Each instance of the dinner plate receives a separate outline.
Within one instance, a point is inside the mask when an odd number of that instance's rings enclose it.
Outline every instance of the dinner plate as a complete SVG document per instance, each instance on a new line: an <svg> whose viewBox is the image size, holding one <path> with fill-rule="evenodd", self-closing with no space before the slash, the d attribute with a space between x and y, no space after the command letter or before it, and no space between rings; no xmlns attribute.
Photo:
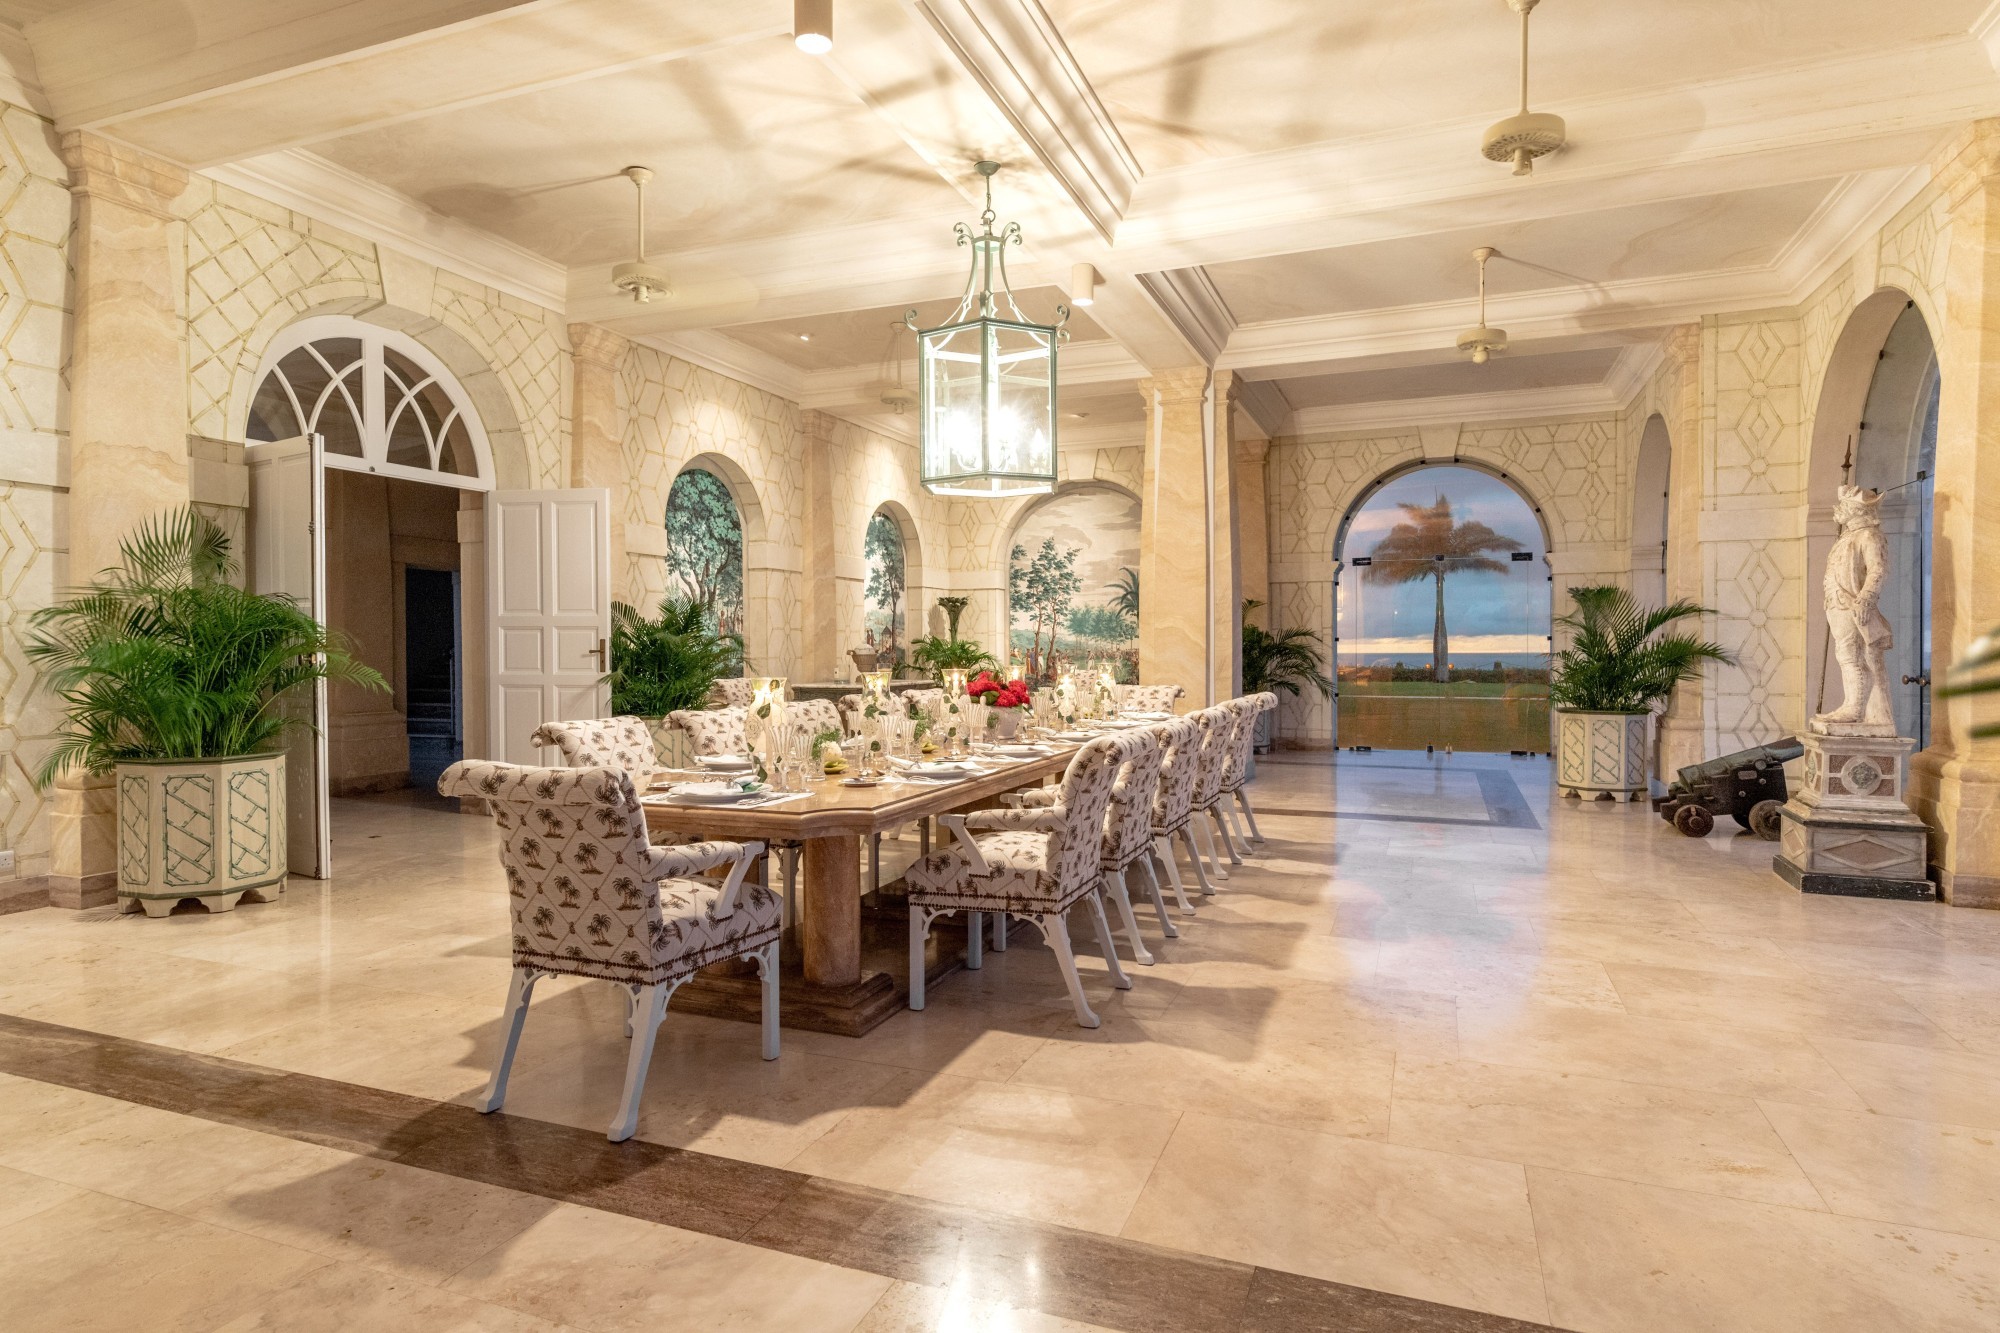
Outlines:
<svg viewBox="0 0 2000 1333"><path fill-rule="evenodd" d="M1169 712L1153 711L1128 712L1122 715L1127 718L1142 721L1157 721L1170 719L1173 715Z"/></svg>
<svg viewBox="0 0 2000 1333"><path fill-rule="evenodd" d="M770 788L759 783L746 789L741 783L682 783L669 788L668 795L677 802L706 805L726 805L766 795Z"/></svg>
<svg viewBox="0 0 2000 1333"><path fill-rule="evenodd" d="M695 762L701 768L724 772L732 772L747 771L754 767L753 759L742 755L706 755L696 756Z"/></svg>
<svg viewBox="0 0 2000 1333"><path fill-rule="evenodd" d="M1050 753L1045 747L1029 744L998 744L988 747L990 752L996 755L1008 757L1039 757Z"/></svg>
<svg viewBox="0 0 2000 1333"><path fill-rule="evenodd" d="M943 762L926 762L911 764L903 772L908 776L935 779L955 779L969 776L978 770L961 762L945 761Z"/></svg>
<svg viewBox="0 0 2000 1333"><path fill-rule="evenodd" d="M1094 735L1089 732L1078 730L1052 733L1052 739L1069 742L1082 742L1094 739Z"/></svg>

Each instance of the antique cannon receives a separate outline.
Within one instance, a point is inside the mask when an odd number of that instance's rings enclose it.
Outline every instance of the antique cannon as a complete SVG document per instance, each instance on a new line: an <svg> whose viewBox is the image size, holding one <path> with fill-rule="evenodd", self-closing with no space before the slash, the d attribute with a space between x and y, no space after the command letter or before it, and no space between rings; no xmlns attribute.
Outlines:
<svg viewBox="0 0 2000 1333"><path fill-rule="evenodd" d="M1802 756L1804 747L1792 736L1783 740L1681 768L1667 795L1655 801L1655 810L1685 836L1704 837L1711 831L1717 817L1727 813L1744 828L1771 842L1779 839L1780 811L1788 796L1783 762Z"/></svg>

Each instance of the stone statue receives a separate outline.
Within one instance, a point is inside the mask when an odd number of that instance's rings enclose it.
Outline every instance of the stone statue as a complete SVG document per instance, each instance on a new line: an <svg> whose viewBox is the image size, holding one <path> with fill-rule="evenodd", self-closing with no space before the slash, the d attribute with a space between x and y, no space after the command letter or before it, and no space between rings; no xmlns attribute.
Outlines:
<svg viewBox="0 0 2000 1333"><path fill-rule="evenodd" d="M1885 654L1893 641L1892 628L1878 607L1887 572L1887 544L1881 530L1879 491L1842 484L1833 513L1841 531L1829 554L1823 585L1824 600L1832 653L1838 662L1844 695L1840 707L1812 718L1811 728L1824 734L1851 736L1896 736Z"/></svg>

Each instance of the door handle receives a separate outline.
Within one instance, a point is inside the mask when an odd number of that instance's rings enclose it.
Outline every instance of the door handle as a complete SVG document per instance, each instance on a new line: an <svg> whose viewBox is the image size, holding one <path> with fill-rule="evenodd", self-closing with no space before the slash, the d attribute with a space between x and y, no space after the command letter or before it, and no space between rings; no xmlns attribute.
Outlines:
<svg viewBox="0 0 2000 1333"><path fill-rule="evenodd" d="M1909 675L1902 675L1901 682L1906 685L1913 684L1927 686L1932 683L1928 675L1913 676Z"/></svg>
<svg viewBox="0 0 2000 1333"><path fill-rule="evenodd" d="M599 672L608 671L607 658L607 644L605 639L600 638L595 647L587 650L587 655L595 658Z"/></svg>

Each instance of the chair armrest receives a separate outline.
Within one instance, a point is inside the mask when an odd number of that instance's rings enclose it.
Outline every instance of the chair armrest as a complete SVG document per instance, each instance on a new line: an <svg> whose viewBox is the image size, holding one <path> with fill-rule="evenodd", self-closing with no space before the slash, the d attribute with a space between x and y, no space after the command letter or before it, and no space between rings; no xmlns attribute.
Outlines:
<svg viewBox="0 0 2000 1333"><path fill-rule="evenodd" d="M1021 808L1047 808L1058 804L1060 799L1060 789L1056 787L1038 787L1025 789L1013 795Z"/></svg>
<svg viewBox="0 0 2000 1333"><path fill-rule="evenodd" d="M1060 832L1065 826L1066 811L1059 803L1050 806L1033 809L973 811L962 817L968 827L1039 832Z"/></svg>
<svg viewBox="0 0 2000 1333"><path fill-rule="evenodd" d="M711 920L725 920L733 915L737 895L751 863L766 851L763 842L752 841L744 843L724 842L697 842L674 847L652 847L648 849L652 869L656 878L683 876L729 864L730 868L721 893L709 912Z"/></svg>
<svg viewBox="0 0 2000 1333"><path fill-rule="evenodd" d="M938 823L953 833L968 863L968 867L974 876L986 876L989 872L989 868L974 838L967 830L966 814L946 814L938 817Z"/></svg>

